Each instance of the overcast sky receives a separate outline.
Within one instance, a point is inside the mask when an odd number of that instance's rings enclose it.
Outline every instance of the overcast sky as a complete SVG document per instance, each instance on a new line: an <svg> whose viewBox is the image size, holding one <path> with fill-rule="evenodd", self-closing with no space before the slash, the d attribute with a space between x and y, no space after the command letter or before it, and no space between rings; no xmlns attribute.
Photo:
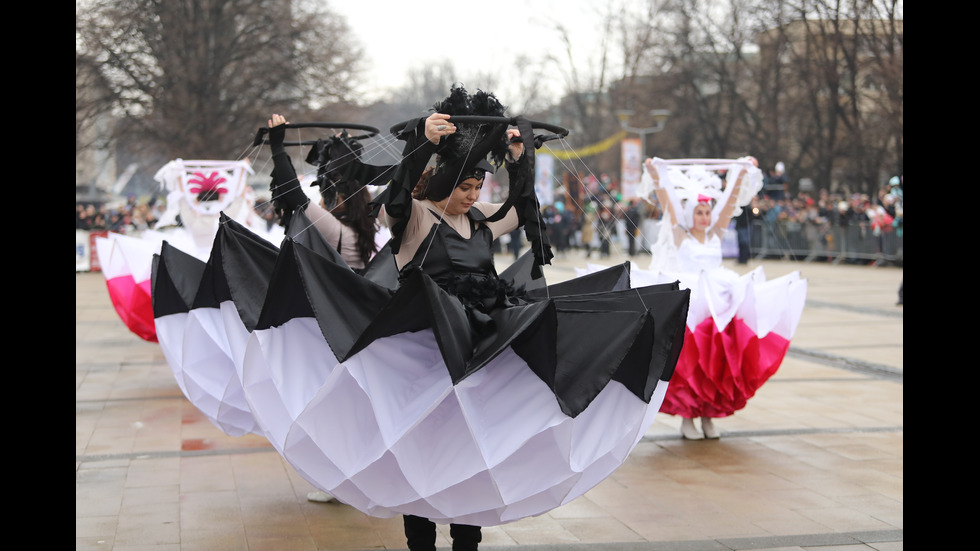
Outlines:
<svg viewBox="0 0 980 551"><path fill-rule="evenodd" d="M569 29L576 45L575 58L584 60L595 50L600 16L596 12L607 4L584 0L493 0L489 2L475 2L464 0L331 0L331 9L345 17L353 33L365 48L370 80L368 87L380 93L404 85L408 72L426 63L439 64L449 60L463 74L466 67L475 67L498 74L503 85L520 73L512 61L523 49L530 58L543 58L547 48L564 58L564 48L555 29L559 23ZM561 91L565 87L557 73L552 85ZM527 52L527 37L533 40L534 48Z"/></svg>

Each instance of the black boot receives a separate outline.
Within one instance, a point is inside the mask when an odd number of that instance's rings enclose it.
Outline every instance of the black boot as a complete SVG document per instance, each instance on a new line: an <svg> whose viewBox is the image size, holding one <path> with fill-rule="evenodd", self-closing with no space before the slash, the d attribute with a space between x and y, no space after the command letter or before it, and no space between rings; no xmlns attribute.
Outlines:
<svg viewBox="0 0 980 551"><path fill-rule="evenodd" d="M450 533L453 539L452 548L453 551L477 551L479 542L482 541L482 532L480 526L457 524L450 524Z"/></svg>
<svg viewBox="0 0 980 551"><path fill-rule="evenodd" d="M436 551L435 540L436 542L436 524L425 518L412 515L403 515L404 529L408 547L410 551Z"/></svg>

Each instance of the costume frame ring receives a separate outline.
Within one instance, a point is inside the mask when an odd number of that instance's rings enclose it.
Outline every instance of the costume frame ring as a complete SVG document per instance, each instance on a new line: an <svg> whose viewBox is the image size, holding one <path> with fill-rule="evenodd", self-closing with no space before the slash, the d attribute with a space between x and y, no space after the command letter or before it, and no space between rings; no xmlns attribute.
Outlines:
<svg viewBox="0 0 980 551"><path fill-rule="evenodd" d="M309 123L286 123L286 129L321 128L351 130L359 130L365 133L352 136L349 138L357 140L367 139L377 135L381 132L378 128L368 125L355 123L333 122L313 122ZM257 146L267 142L265 135L270 131L270 127L259 128L253 141L253 146ZM284 142L284 145L314 145L317 141L290 142Z"/></svg>
<svg viewBox="0 0 980 551"><path fill-rule="evenodd" d="M495 124L502 123L506 123L511 126L516 126L518 121L519 117L488 116L470 115L451 116L447 121L458 124L477 123ZM535 136L535 143L541 143L555 139L560 139L565 137L569 134L569 130L561 126L543 122L530 120L531 128L546 130L554 134ZM390 132L396 135L403 131L410 122L416 119L411 119L395 124L390 128Z"/></svg>

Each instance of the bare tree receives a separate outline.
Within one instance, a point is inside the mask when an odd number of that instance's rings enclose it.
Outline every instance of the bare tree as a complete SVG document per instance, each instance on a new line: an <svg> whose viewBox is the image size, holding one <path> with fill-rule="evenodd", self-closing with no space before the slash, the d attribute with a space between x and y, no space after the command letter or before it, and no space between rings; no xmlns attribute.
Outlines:
<svg viewBox="0 0 980 551"><path fill-rule="evenodd" d="M764 49L772 50L767 57L781 65L781 77L788 82L770 99L784 106L780 119L782 128L792 130L782 133L780 143L791 165L810 174L819 187L833 189L843 186L853 191L873 192L884 173L901 167L903 93L901 4L897 2L882 3L872 0L837 1L833 2L803 0L796 2L779 1L780 13L766 34Z"/></svg>
<svg viewBox="0 0 980 551"><path fill-rule="evenodd" d="M901 0L647 0L646 9L632 10L633 30L623 44L627 71L614 100L640 113L649 108L667 108L672 112L667 132L658 136L658 152L687 156L755 155L768 168L783 160L795 174L808 176L822 188L833 189L842 183L851 189L869 190L884 174L901 172L903 149L903 41ZM649 106L649 98L659 98L659 105Z"/></svg>
<svg viewBox="0 0 980 551"><path fill-rule="evenodd" d="M108 87L98 70L96 63L90 58L76 52L76 116L76 156L79 152L98 145L94 143L99 137L92 130L97 118L104 115L110 111L112 102Z"/></svg>
<svg viewBox="0 0 980 551"><path fill-rule="evenodd" d="M347 100L356 84L355 76L362 54L342 18L329 11L322 3L308 0L90 0L77 9L77 51L95 63L108 87L114 110L121 120L120 131L126 134L128 144L171 158L227 158L239 155L255 131L273 110L286 110L298 114Z"/></svg>

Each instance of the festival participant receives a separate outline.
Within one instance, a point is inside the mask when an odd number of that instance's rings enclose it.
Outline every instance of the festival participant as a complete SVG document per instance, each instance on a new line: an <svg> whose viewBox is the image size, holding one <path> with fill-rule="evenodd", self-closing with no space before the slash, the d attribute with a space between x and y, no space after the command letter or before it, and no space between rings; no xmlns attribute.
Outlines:
<svg viewBox="0 0 980 551"><path fill-rule="evenodd" d="M404 189L395 191L382 211L388 226L396 229L393 234L400 244L394 260L400 273L406 274L412 270L423 270L441 287L465 301L473 310L485 316L490 308L497 307L496 299L516 300L513 294L508 298L505 283L498 278L493 266L493 254L490 246L493 240L518 228L519 224L517 209L512 206L499 220L487 221L486 216L499 212L503 205L478 202L486 174L494 169L486 160L487 151L496 145L499 153L501 126L486 131L480 144L463 144L473 148L472 155L456 155L446 149L436 166L426 168L411 191L411 201L406 200ZM436 524L426 518L414 515L404 515L404 527L409 550L435 550ZM433 150L444 139L454 135L457 129L446 112L452 107L444 104L422 122L422 134ZM476 549L481 539L480 526L450 523L450 531L454 550ZM520 135L517 129L506 129L508 145L507 157L511 178L519 179L518 168L524 152L524 143L512 141ZM457 100L466 90L458 88L453 91ZM422 151L430 151L428 144L421 143ZM474 218L471 210L482 215ZM492 109L500 115L503 109Z"/></svg>
<svg viewBox="0 0 980 551"><path fill-rule="evenodd" d="M357 271L363 270L378 249L376 220L371 214L369 184L383 184L384 174L391 167L373 167L360 163L361 144L342 133L320 144L310 153L317 153L315 160L318 167L317 183L322 197L319 203L312 203L302 190L295 170L284 146L284 135L288 122L281 114L273 114L268 122L270 146L274 163L273 203L284 226L288 224L291 213L298 209L305 209L307 215L327 241L334 246L351 268ZM377 181L359 181L356 177L366 177Z"/></svg>
<svg viewBox="0 0 980 551"><path fill-rule="evenodd" d="M267 242L278 242L282 237L282 231L267 231L254 208L254 192L247 184L247 175L253 172L248 160L192 160L174 159L161 167L154 177L167 192L167 209L153 227L131 235L109 231L106 236L95 238L96 251L112 302L121 319L133 333L150 342L159 342L154 322L150 279L153 256L159 252L164 241L204 262L208 259L219 224L220 212L249 228Z"/></svg>
<svg viewBox="0 0 980 551"><path fill-rule="evenodd" d="M692 295L684 347L661 412L682 416L681 433L685 439L720 438L712 419L731 415L745 406L747 400L778 368L800 317L805 297L805 281L800 281L798 272L766 282L760 267L744 277L722 266L722 238L732 219L757 191L761 182L755 160L747 158L716 164L713 168L729 171L724 189L720 177L707 166L696 161L680 165L657 159L647 159L644 164L644 185L652 190L664 211L657 242L653 248L650 269L656 281L678 279L683 288L691 289ZM701 419L701 433L696 429L693 419Z"/></svg>
<svg viewBox="0 0 980 551"><path fill-rule="evenodd" d="M552 257L534 191L534 150L540 145L531 120L503 117L504 109L492 94L453 87L448 98L434 106L432 114L398 124L391 132L405 143L403 155L379 201L379 216L391 226L391 248L399 281L392 287L381 286L286 238L280 251L263 310L249 340L242 372L248 401L276 449L307 480L369 516L404 516L410 549L434 549L436 523L450 525L455 549L476 549L482 528L545 513L584 494L619 467L655 419L681 347L689 293L672 285L630 288L626 266L553 285L544 285L542 268ZM492 239L522 225L532 252L499 274L493 264ZM506 164L508 193L503 203L483 203L475 197L488 172ZM435 153L435 168L426 168Z"/></svg>

